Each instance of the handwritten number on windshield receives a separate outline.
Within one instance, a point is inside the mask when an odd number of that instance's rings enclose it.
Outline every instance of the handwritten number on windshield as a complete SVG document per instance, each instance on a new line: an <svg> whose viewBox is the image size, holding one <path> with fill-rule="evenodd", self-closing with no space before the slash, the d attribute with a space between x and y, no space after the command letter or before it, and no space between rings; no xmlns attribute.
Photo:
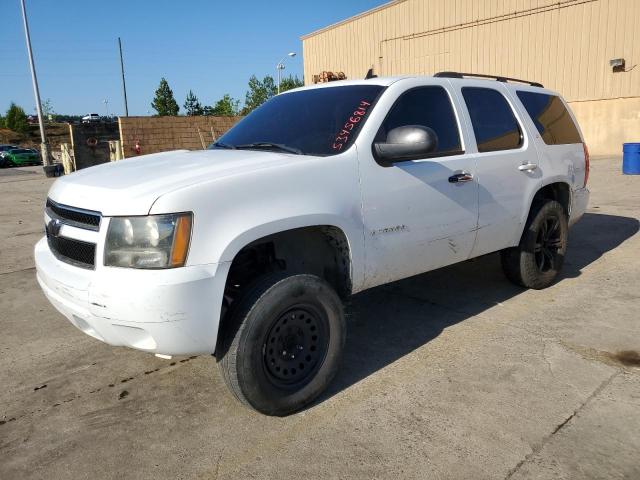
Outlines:
<svg viewBox="0 0 640 480"><path fill-rule="evenodd" d="M368 107L372 104L363 100L360 103L358 108L353 112L336 137L332 146L333 149L339 151L348 143L351 133L354 128L363 118L366 115Z"/></svg>

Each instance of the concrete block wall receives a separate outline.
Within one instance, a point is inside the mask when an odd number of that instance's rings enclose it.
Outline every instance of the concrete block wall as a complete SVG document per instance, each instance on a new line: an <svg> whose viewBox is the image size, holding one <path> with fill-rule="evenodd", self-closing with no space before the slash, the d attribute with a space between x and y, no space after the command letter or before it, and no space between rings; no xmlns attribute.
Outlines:
<svg viewBox="0 0 640 480"><path fill-rule="evenodd" d="M135 149L136 143L140 144L140 155L172 150L183 149L195 150L203 148L198 132L198 128L206 145L219 137L239 121L243 117L185 116L172 117L165 116L163 117L119 117L120 135L124 156L128 158L138 155Z"/></svg>

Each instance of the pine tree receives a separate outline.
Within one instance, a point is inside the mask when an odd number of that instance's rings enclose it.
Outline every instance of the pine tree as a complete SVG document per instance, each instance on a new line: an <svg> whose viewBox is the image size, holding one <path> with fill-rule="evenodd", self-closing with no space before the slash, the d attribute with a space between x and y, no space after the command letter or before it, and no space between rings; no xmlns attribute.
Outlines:
<svg viewBox="0 0 640 480"><path fill-rule="evenodd" d="M178 115L179 107L173 95L173 93L165 78L162 77L158 88L155 93L155 97L151 105L157 112L157 116L174 116Z"/></svg>
<svg viewBox="0 0 640 480"><path fill-rule="evenodd" d="M12 102L6 114L4 122L7 128L13 131L20 133L26 133L29 129L27 117L23 109Z"/></svg>
<svg viewBox="0 0 640 480"><path fill-rule="evenodd" d="M280 90L282 92L296 88L303 87L304 85L304 81L299 79L296 75L295 77L291 75L281 79Z"/></svg>
<svg viewBox="0 0 640 480"><path fill-rule="evenodd" d="M191 116L203 115L203 108L198 99L193 92L189 89L184 105L183 105L186 112L186 115Z"/></svg>
<svg viewBox="0 0 640 480"><path fill-rule="evenodd" d="M249 80L249 90L246 94L245 103L242 113L244 116L277 94L277 87L272 76L266 75L262 81L261 81L253 74Z"/></svg>
<svg viewBox="0 0 640 480"><path fill-rule="evenodd" d="M215 116L235 116L239 115L239 105L240 101L233 98L228 94L225 94L222 98L215 103L213 107L208 107L208 114Z"/></svg>

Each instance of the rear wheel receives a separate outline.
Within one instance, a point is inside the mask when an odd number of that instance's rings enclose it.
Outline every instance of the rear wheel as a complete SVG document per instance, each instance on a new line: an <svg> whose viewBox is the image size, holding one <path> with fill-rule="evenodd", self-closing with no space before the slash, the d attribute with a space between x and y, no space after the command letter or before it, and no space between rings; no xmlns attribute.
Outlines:
<svg viewBox="0 0 640 480"><path fill-rule="evenodd" d="M279 273L266 276L258 281L239 299L234 302L226 318L221 349L217 354L222 375L231 391L244 404L267 415L285 415L295 412L312 402L328 385L336 373L344 344L346 333L344 315L341 302L337 294L327 282L317 276L305 274L289 275Z"/></svg>
<svg viewBox="0 0 640 480"><path fill-rule="evenodd" d="M533 206L519 245L501 252L502 267L508 279L514 283L527 288L542 289L551 285L555 280L563 265L567 245L568 227L566 212L559 202L552 200Z"/></svg>

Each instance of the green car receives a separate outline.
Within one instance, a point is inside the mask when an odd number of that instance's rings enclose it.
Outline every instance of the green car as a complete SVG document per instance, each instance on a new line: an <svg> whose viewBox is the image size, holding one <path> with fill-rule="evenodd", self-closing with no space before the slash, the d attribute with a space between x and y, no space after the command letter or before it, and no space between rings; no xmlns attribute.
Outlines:
<svg viewBox="0 0 640 480"><path fill-rule="evenodd" d="M3 167L33 165L38 165L42 164L39 152L33 149L17 148L4 152L0 161Z"/></svg>

